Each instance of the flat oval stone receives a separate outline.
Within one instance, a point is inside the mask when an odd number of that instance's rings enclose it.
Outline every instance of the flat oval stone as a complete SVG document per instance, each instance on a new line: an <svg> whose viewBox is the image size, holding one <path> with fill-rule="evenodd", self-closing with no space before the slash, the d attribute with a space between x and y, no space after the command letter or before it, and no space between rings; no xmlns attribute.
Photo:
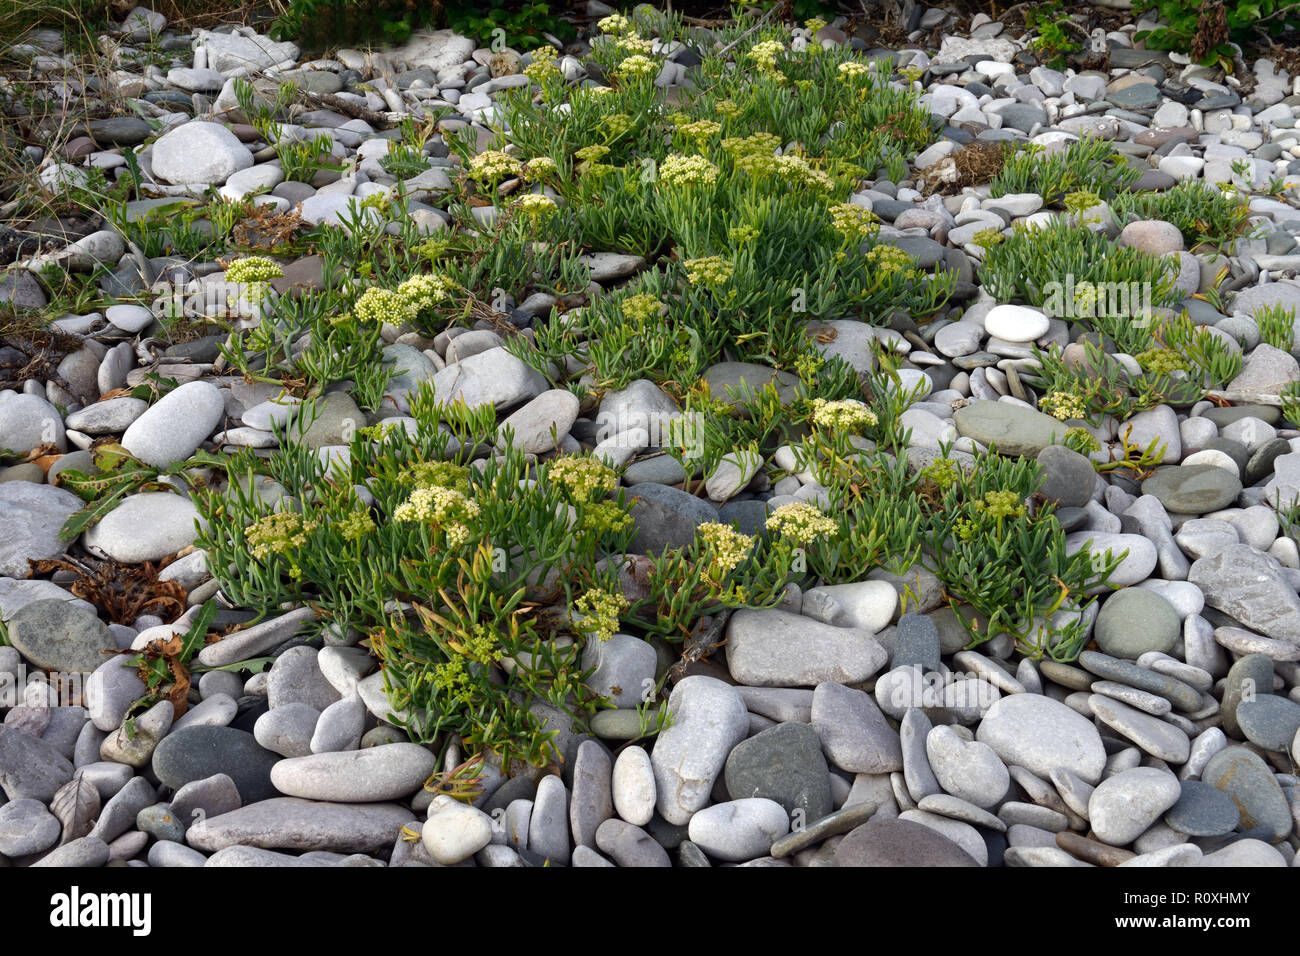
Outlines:
<svg viewBox="0 0 1300 956"><path fill-rule="evenodd" d="M1039 310L1023 306L1005 305L994 306L984 318L985 330L991 335L1009 342L1026 343L1034 341L1046 334L1049 328L1049 321L1046 315Z"/></svg>
<svg viewBox="0 0 1300 956"><path fill-rule="evenodd" d="M654 773L649 754L643 747L630 746L620 751L613 765L612 778L612 798L615 811L623 820L638 826L643 826L651 821L654 813L656 793Z"/></svg>
<svg viewBox="0 0 1300 956"><path fill-rule="evenodd" d="M689 826L690 839L712 857L730 862L737 862L754 859L767 855L776 840L788 833L790 821L786 809L774 801L760 797L735 799L707 807L692 816Z"/></svg>
<svg viewBox="0 0 1300 956"><path fill-rule="evenodd" d="M174 554L192 544L198 533L199 513L197 507L187 498L168 492L144 492L129 496L83 535L83 545L94 554L124 563L155 561Z"/></svg>
<svg viewBox="0 0 1300 956"><path fill-rule="evenodd" d="M290 797L278 797L252 803L236 810L198 821L187 830L186 840L196 850L217 851L230 846L240 845L272 850L327 851L342 853L372 853L391 848L403 826L414 821L414 814L409 809L392 804L347 804L316 802Z"/></svg>
<svg viewBox="0 0 1300 956"><path fill-rule="evenodd" d="M1202 774L1202 781L1228 794L1237 806L1240 813L1242 828L1248 830L1261 826L1271 834L1270 840L1282 840L1289 834L1293 825L1289 802L1269 767L1261 757L1241 746L1229 746L1213 755L1207 763Z"/></svg>
<svg viewBox="0 0 1300 956"><path fill-rule="evenodd" d="M1104 695L1094 694L1088 698L1088 703L1096 717L1153 756L1171 763L1184 764L1190 754L1190 740L1185 732L1172 724Z"/></svg>
<svg viewBox="0 0 1300 956"><path fill-rule="evenodd" d="M954 842L934 830L919 823L888 818L875 817L848 833L833 851L836 867L867 867L874 866L897 867L917 866L932 867L977 867L978 863Z"/></svg>
<svg viewBox="0 0 1300 956"><path fill-rule="evenodd" d="M820 747L838 768L854 773L885 773L902 770L903 762L899 734L890 725L870 694L833 682L824 682L815 688L812 699L811 724L821 742ZM822 813L829 813L831 808L827 805Z"/></svg>
<svg viewBox="0 0 1300 956"><path fill-rule="evenodd" d="M1064 423L1046 414L1021 406L999 401L975 401L955 411L952 420L960 436L971 438L987 447L993 446L1001 454L1013 456L1036 456L1043 448L1060 440L1066 431Z"/></svg>
<svg viewBox="0 0 1300 956"><path fill-rule="evenodd" d="M995 702L978 726L975 739L992 747L1004 763L1022 766L1041 777L1048 778L1054 769L1066 767L1090 784L1100 779L1106 760L1106 754L1099 735L1092 723L1063 704L1042 695L1018 694L1004 697Z"/></svg>
<svg viewBox="0 0 1300 956"><path fill-rule="evenodd" d="M215 429L225 413L225 403L222 392L208 381L194 381L183 384L167 394L130 425L123 435L121 444L134 455L149 464L161 467L189 458Z"/></svg>
<svg viewBox="0 0 1300 956"><path fill-rule="evenodd" d="M1286 640L1278 640L1262 636L1251 631L1235 627L1226 626L1215 628L1213 633L1215 642L1237 655L1263 654L1273 661L1282 662L1300 660L1300 645Z"/></svg>
<svg viewBox="0 0 1300 956"><path fill-rule="evenodd" d="M1007 831L1007 825L995 815L964 800L946 793L927 795L917 802L918 809L965 822L1001 833Z"/></svg>
<svg viewBox="0 0 1300 956"><path fill-rule="evenodd" d="M939 783L949 794L982 808L992 807L1005 796L1010 784L1010 777L1007 769L992 748L983 742L965 740L949 726L940 726L932 729L926 738L926 749L930 767Z"/></svg>
<svg viewBox="0 0 1300 956"><path fill-rule="evenodd" d="M1180 790L1179 780L1170 772L1149 767L1137 767L1107 778L1096 787L1089 798L1089 820L1093 831L1099 839L1113 846L1125 846L1131 843L1155 822L1179 800Z"/></svg>
<svg viewBox="0 0 1300 956"><path fill-rule="evenodd" d="M1226 676L1221 703L1221 710L1224 732L1235 737L1240 737L1242 732L1237 719L1237 712L1243 700L1260 695L1271 695L1274 678L1274 666L1270 658L1263 654L1249 654L1233 662Z"/></svg>
<svg viewBox="0 0 1300 956"><path fill-rule="evenodd" d="M979 831L962 821L921 810L905 810L897 818L902 821L918 823L931 829L955 843L982 867L988 865L988 847Z"/></svg>
<svg viewBox="0 0 1300 956"><path fill-rule="evenodd" d="M1078 657L1078 663L1087 670L1095 674L1169 699L1176 709L1189 714L1201 708L1201 695L1195 688L1167 675L1158 673L1098 652L1085 651Z"/></svg>
<svg viewBox="0 0 1300 956"><path fill-rule="evenodd" d="M640 827L614 817L604 821L597 830L596 836L597 848L609 856L619 867L671 867L672 863L666 850L648 833Z"/></svg>
<svg viewBox="0 0 1300 956"><path fill-rule="evenodd" d="M734 799L764 798L784 808L786 814L801 814L805 822L810 823L832 812L830 774L817 731L806 723L786 722L769 728L735 745L726 761L724 777L728 794Z"/></svg>
<svg viewBox="0 0 1300 956"><path fill-rule="evenodd" d="M1129 588L1110 595L1102 605L1094 625L1094 637L1102 651L1114 657L1133 660L1150 651L1168 652L1173 648L1181 633L1181 622L1172 605L1157 593L1141 588Z"/></svg>
<svg viewBox="0 0 1300 956"><path fill-rule="evenodd" d="M281 793L306 799L354 803L395 800L409 795L420 787L436 769L437 757L427 749L414 743L394 743L361 750L321 753L281 760L271 769L271 782Z"/></svg>
<svg viewBox="0 0 1300 956"><path fill-rule="evenodd" d="M614 815L612 791L613 761L609 751L597 741L588 739L580 743L574 760L572 798L569 805L569 827L575 844L594 847L596 831L601 823Z"/></svg>
<svg viewBox="0 0 1300 956"><path fill-rule="evenodd" d="M732 677L746 685L787 687L814 686L829 681L847 684L864 682L887 663L888 655L871 632L858 628L837 627L784 611L741 609L732 615L727 624L726 660Z"/></svg>
<svg viewBox="0 0 1300 956"><path fill-rule="evenodd" d="M105 652L116 652L117 644L108 628L93 611L67 601L55 599L42 599L26 604L9 619L8 628L11 643L28 662L44 669L64 673L93 672L106 662Z"/></svg>
<svg viewBox="0 0 1300 956"><path fill-rule="evenodd" d="M657 737L651 757L655 776L658 810L667 822L680 825L688 823L691 815L708 804L710 794L732 748L748 735L749 719L743 700L733 686L705 675L692 675L679 681L670 696L668 706L674 717L674 723ZM610 852L600 841L598 832L598 848Z"/></svg>
<svg viewBox="0 0 1300 956"><path fill-rule="evenodd" d="M1170 513L1191 514L1203 514L1227 507L1235 500L1242 487L1239 478L1223 469L1212 465L1179 465L1158 468L1152 476L1144 481L1141 487L1142 493L1156 496Z"/></svg>
<svg viewBox="0 0 1300 956"><path fill-rule="evenodd" d="M488 845L492 839L493 821L488 815L445 794L440 794L434 798L429 808L428 817L421 829L422 843L437 863L449 866L460 863Z"/></svg>
<svg viewBox="0 0 1300 956"><path fill-rule="evenodd" d="M1181 785L1181 791L1177 802L1165 813L1164 821L1172 830L1194 837L1210 837L1228 834L1235 830L1241 820L1237 806L1227 794L1211 785L1197 780L1184 780Z"/></svg>
<svg viewBox="0 0 1300 956"><path fill-rule="evenodd" d="M49 812L41 800L24 798L11 801L0 807L0 853L10 857L24 856L44 851L54 845L59 838L62 828L58 819Z"/></svg>
<svg viewBox="0 0 1300 956"><path fill-rule="evenodd" d="M1066 552L1072 555L1087 547L1092 557L1094 568L1100 570L1103 565L1105 555L1108 551L1112 558L1120 558L1119 564L1108 580L1109 586L1118 588L1136 584L1149 578L1157 563L1158 553L1156 544L1141 535L1107 532L1081 531L1066 535Z"/></svg>
<svg viewBox="0 0 1300 956"><path fill-rule="evenodd" d="M556 440L562 440L573 426L579 411L579 399L566 389L553 389L543 393L505 419L498 428L498 447L505 447L507 431L511 434L514 447L528 453L541 453L554 449Z"/></svg>
<svg viewBox="0 0 1300 956"><path fill-rule="evenodd" d="M1262 694L1250 700L1243 700L1236 708L1236 718L1241 730L1250 741L1267 750L1285 752L1300 728L1300 704L1279 695Z"/></svg>
<svg viewBox="0 0 1300 956"><path fill-rule="evenodd" d="M4 534L0 538L0 577L26 579L31 571L28 559L40 560L57 558L67 550L68 545L59 539L59 533L65 521L83 506L81 500L66 490L28 481L7 481L0 484L0 514L4 515ZM3 609L4 616L10 616L14 610L11 606ZM0 447L3 447L4 435L0 430ZM41 582L49 587L58 587L50 582ZM70 455L59 460L64 462Z"/></svg>
<svg viewBox="0 0 1300 956"><path fill-rule="evenodd" d="M271 768L279 759L277 755L260 747L252 734L232 727L198 726L181 729L167 735L156 748L152 757L153 772L163 784L177 790L188 783L224 773L232 778L242 799L247 803L268 799L278 795L270 779Z"/></svg>

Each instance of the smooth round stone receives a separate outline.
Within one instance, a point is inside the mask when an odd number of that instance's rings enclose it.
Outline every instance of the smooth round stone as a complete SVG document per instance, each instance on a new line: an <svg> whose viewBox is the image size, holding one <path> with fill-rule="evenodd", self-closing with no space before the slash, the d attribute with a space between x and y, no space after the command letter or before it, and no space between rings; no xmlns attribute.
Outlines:
<svg viewBox="0 0 1300 956"><path fill-rule="evenodd" d="M258 744L270 751L288 758L306 757L312 753L310 744L321 712L305 703L291 702L263 712L255 722L253 732Z"/></svg>
<svg viewBox="0 0 1300 956"><path fill-rule="evenodd" d="M634 708L640 704L643 691L649 681L653 684L657 657L652 647L640 638L625 634L614 634L610 639L602 641L588 640L583 648L582 663L583 669L593 671L586 683L594 692L610 700L619 708Z"/></svg>
<svg viewBox="0 0 1300 956"><path fill-rule="evenodd" d="M610 818L601 823L597 830L596 837L597 848L609 857L620 867L671 867L671 861L666 850L648 833L640 827L616 818Z"/></svg>
<svg viewBox="0 0 1300 956"><path fill-rule="evenodd" d="M1171 223L1159 220L1138 220L1123 227L1116 245L1135 248L1152 255L1163 255L1173 252L1181 251L1184 247L1184 239L1178 227ZM1159 103L1159 95L1152 86L1149 90L1142 85L1122 92L1126 94L1131 90L1155 97L1155 101ZM1113 94L1110 98L1116 105L1127 105L1118 103ZM1147 105L1147 100L1143 99L1143 104Z"/></svg>
<svg viewBox="0 0 1300 956"><path fill-rule="evenodd" d="M480 810L443 793L433 798L428 810L428 817L421 829L422 843L434 860L445 866L455 865L467 859L491 843L493 832L493 819Z"/></svg>
<svg viewBox="0 0 1300 956"><path fill-rule="evenodd" d="M1181 620L1200 613L1204 608L1205 603L1204 596L1199 588L1185 581L1165 581L1157 579L1152 579L1137 586L1152 591L1167 601Z"/></svg>
<svg viewBox="0 0 1300 956"><path fill-rule="evenodd" d="M982 337L982 330L974 321L968 322L956 322L943 327L935 334L934 346L942 355L952 358L968 355L978 351Z"/></svg>
<svg viewBox="0 0 1300 956"><path fill-rule="evenodd" d="M281 760L271 769L271 781L281 793L306 799L339 802L374 802L400 799L417 790L436 770L437 757L425 748L413 743L396 743L361 750L321 753Z"/></svg>
<svg viewBox="0 0 1300 956"><path fill-rule="evenodd" d="M104 317L113 325L123 331L130 333L137 333L153 322L155 317L149 309L142 306L124 304L110 306L104 310Z"/></svg>
<svg viewBox="0 0 1300 956"><path fill-rule="evenodd" d="M830 772L815 725L791 721L771 727L737 744L727 758L724 776L727 792L734 798L764 798L781 806L785 814L801 814L806 822L814 822L832 811Z"/></svg>
<svg viewBox="0 0 1300 956"><path fill-rule="evenodd" d="M536 854L557 865L567 866L570 861L570 832L569 795L562 779L554 775L545 775L538 784L530 816L527 840L527 850ZM591 830L593 834L598 825Z"/></svg>
<svg viewBox="0 0 1300 956"><path fill-rule="evenodd" d="M1270 694L1274 677L1273 661L1264 654L1254 653L1239 658L1230 667L1225 680L1221 704L1223 732L1234 737L1240 737L1242 733L1237 718L1237 713L1243 700L1260 695Z"/></svg>
<svg viewBox="0 0 1300 956"><path fill-rule="evenodd" d="M1195 865L1202 867L1283 867L1288 865L1286 859L1279 851L1262 840L1249 838L1237 840L1225 847L1212 853L1206 855Z"/></svg>
<svg viewBox="0 0 1300 956"><path fill-rule="evenodd" d="M981 808L987 808L996 804L1005 796L1010 785L1010 776L1006 767L991 747L978 741L968 741L949 726L942 725L932 729L926 737L926 753L930 767L941 787L949 794Z"/></svg>
<svg viewBox="0 0 1300 956"><path fill-rule="evenodd" d="M1159 468L1141 484L1142 493L1156 496L1170 513L1183 514L1202 514L1228 507L1236 499L1242 488L1240 480L1236 475L1213 465L1180 465Z"/></svg>
<svg viewBox="0 0 1300 956"><path fill-rule="evenodd" d="M18 857L38 853L48 849L58 841L62 828L58 819L48 811L44 803L38 799L20 798L0 806L0 854L9 857Z"/></svg>
<svg viewBox="0 0 1300 956"><path fill-rule="evenodd" d="M1034 341L1046 334L1049 328L1049 319L1043 312L1029 307L1014 305L998 305L989 311L984 320L985 330L991 335L1009 342L1026 343Z"/></svg>
<svg viewBox="0 0 1300 956"><path fill-rule="evenodd" d="M1165 814L1164 821L1172 830L1194 837L1210 837L1228 834L1235 830L1240 821L1240 814L1236 805L1226 793L1199 780L1186 780L1182 782L1180 796L1172 808Z"/></svg>
<svg viewBox="0 0 1300 956"><path fill-rule="evenodd" d="M105 662L105 652L117 651L117 644L107 626L83 605L56 599L42 599L26 604L8 620L8 630L11 644L28 662L44 669L64 673L93 672Z"/></svg>
<svg viewBox="0 0 1300 956"><path fill-rule="evenodd" d="M1249 830L1262 827L1271 834L1270 840L1284 839L1291 831L1293 824L1289 802L1269 767L1261 757L1241 746L1229 746L1215 753L1207 763L1202 773L1202 781L1222 791L1232 799L1240 812L1242 829Z"/></svg>
<svg viewBox="0 0 1300 956"><path fill-rule="evenodd" d="M267 686L268 703L273 710L288 703L302 703L321 711L341 699L338 692L325 677L317 663L318 652L314 648L302 646L291 648L280 655L268 673Z"/></svg>
<svg viewBox="0 0 1300 956"><path fill-rule="evenodd" d="M613 764L612 791L614 807L618 816L627 822L637 826L643 826L650 822L654 814L656 796L654 772L648 752L640 746L630 746L621 751Z"/></svg>
<svg viewBox="0 0 1300 956"><path fill-rule="evenodd" d="M675 722L657 737L651 759L654 770L659 814L668 822L680 825L688 823L692 814L707 805L714 785L733 747L748 736L749 718L743 699L735 688L715 678L693 674L679 681L670 696L668 705Z"/></svg>
<svg viewBox="0 0 1300 956"><path fill-rule="evenodd" d="M232 173L253 166L253 154L224 126L217 123L193 121L174 128L157 139L153 145L152 166L154 174L167 182L175 184L223 184Z"/></svg>
<svg viewBox="0 0 1300 956"><path fill-rule="evenodd" d="M259 746L253 735L232 727L199 726L181 729L167 735L156 748L152 757L152 768L160 783L177 790L188 783L224 773L231 777L245 804L270 799L279 795L270 780L271 767L279 760L277 755Z"/></svg>
<svg viewBox="0 0 1300 956"><path fill-rule="evenodd" d="M741 609L734 613L727 623L726 660L732 679L750 686L805 687L831 681L847 684L865 682L886 663L888 655L872 633L860 628L838 627L777 609Z"/></svg>
<svg viewBox="0 0 1300 956"><path fill-rule="evenodd" d="M979 831L965 822L921 810L907 810L899 814L898 819L904 822L918 823L938 833L956 844L982 867L988 865L988 847Z"/></svg>
<svg viewBox="0 0 1300 956"><path fill-rule="evenodd" d="M188 459L215 429L225 414L225 400L221 391L205 380L185 383L167 394L131 424L122 437L122 445L134 455L149 464L160 467Z"/></svg>
<svg viewBox="0 0 1300 956"><path fill-rule="evenodd" d="M1114 775L1101 782L1093 791L1088 801L1089 821L1097 838L1113 846L1125 846L1131 843L1155 822L1179 800L1180 786L1178 779L1169 772L1149 767L1137 767Z"/></svg>
<svg viewBox="0 0 1300 956"><path fill-rule="evenodd" d="M554 449L556 440L564 438L572 427L579 413L579 401L575 395L566 389L553 389L543 393L504 420L498 430L498 446L504 446L507 432L511 434L514 447L528 453L542 453Z"/></svg>
<svg viewBox="0 0 1300 956"><path fill-rule="evenodd" d="M129 496L83 535L83 544L91 553L123 563L138 563L157 560L172 555L193 543L198 533L199 511L188 498L168 492L143 492Z"/></svg>
<svg viewBox="0 0 1300 956"><path fill-rule="evenodd" d="M1181 463L1183 467L1189 467L1206 466L1218 468L1234 476L1240 476L1241 472L1237 462L1228 454L1222 450L1207 448L1184 457Z"/></svg>
<svg viewBox="0 0 1300 956"><path fill-rule="evenodd" d="M810 719L816 736L820 738L820 748L838 768L854 773L886 773L903 769L903 759L899 735L888 723L875 701L865 692L834 682L823 682L813 692ZM830 813L828 803L823 812ZM810 821L819 818L811 815Z"/></svg>
<svg viewBox="0 0 1300 956"><path fill-rule="evenodd" d="M1010 456L1035 456L1049 445L1059 442L1066 430L1064 423L1039 411L1000 401L976 401L954 411L953 422L960 436L971 438L987 447L993 446L999 453Z"/></svg>
<svg viewBox="0 0 1300 956"><path fill-rule="evenodd" d="M1121 533L1082 531L1066 535L1066 549L1068 554L1073 554L1087 546L1093 558L1094 567L1099 568L1103 565L1105 552L1110 551L1112 558L1123 556L1108 580L1109 586L1117 588L1136 584L1149 578L1157 563L1158 557L1156 545L1142 535Z"/></svg>
<svg viewBox="0 0 1300 956"><path fill-rule="evenodd" d="M1237 722L1247 739L1266 750L1285 752L1300 728L1300 704L1280 695L1261 694L1250 700L1244 700L1237 705L1236 714Z"/></svg>
<svg viewBox="0 0 1300 956"><path fill-rule="evenodd" d="M848 833L834 849L836 867L869 867L874 866L903 867L917 866L934 867L975 867L979 864L956 843L931 828L915 822L877 816Z"/></svg>
<svg viewBox="0 0 1300 956"><path fill-rule="evenodd" d="M1044 497L1056 501L1059 507L1083 507L1090 501L1097 481L1097 472L1088 458L1062 445L1050 445L1038 453L1037 460L1044 473L1038 492Z"/></svg>
<svg viewBox="0 0 1300 956"><path fill-rule="evenodd" d="M1159 594L1142 588L1129 588L1112 594L1103 603L1095 621L1094 635L1098 645L1104 653L1119 658L1135 660L1143 654L1152 651L1167 653L1173 648L1181 633L1181 622L1173 606Z"/></svg>
<svg viewBox="0 0 1300 956"><path fill-rule="evenodd" d="M169 804L162 803L143 808L138 812L135 823L137 830L148 834L157 840L183 843L186 829L185 823L175 815Z"/></svg>
<svg viewBox="0 0 1300 956"><path fill-rule="evenodd" d="M758 858L768 854L774 841L788 833L790 821L785 808L770 799L754 797L737 799L707 807L692 816L688 828L690 839L712 857L730 862L738 862Z"/></svg>
<svg viewBox="0 0 1300 956"><path fill-rule="evenodd" d="M367 711L359 695L353 694L331 704L322 711L312 735L310 746L313 753L326 753L357 750L365 728Z"/></svg>
<svg viewBox="0 0 1300 956"><path fill-rule="evenodd" d="M898 593L890 583L880 581L863 581L845 584L827 585L805 591L801 613L840 627L856 627L878 633L888 625L898 607Z"/></svg>
<svg viewBox="0 0 1300 956"><path fill-rule="evenodd" d="M1000 698L994 703L978 726L975 739L990 746L1005 763L1022 766L1043 778L1048 778L1054 769L1066 768L1089 783L1099 781L1106 762L1106 755L1099 733L1090 721L1063 704L1045 696L1030 694L1016 694Z"/></svg>

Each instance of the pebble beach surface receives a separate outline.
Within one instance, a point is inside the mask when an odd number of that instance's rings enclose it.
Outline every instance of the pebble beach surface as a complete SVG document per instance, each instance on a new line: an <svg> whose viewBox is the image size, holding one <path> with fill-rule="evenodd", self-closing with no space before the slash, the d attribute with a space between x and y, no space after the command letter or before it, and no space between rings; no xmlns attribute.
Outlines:
<svg viewBox="0 0 1300 956"><path fill-rule="evenodd" d="M1093 227L1115 244L1174 259L1182 309L1242 357L1240 373L1207 401L1159 406L1093 427L1099 458L1058 443L1067 423L1040 411L1018 378L1034 344L1082 360L1078 330L1041 309L999 301L980 284L981 230L1042 225L1059 215L1040 194L924 193L918 187L971 142L1107 140L1140 173L1133 190L1160 193L1188 181L1253 190L1276 178L1300 183L1300 81L1265 59L1231 80L1170 54L1134 49L1131 28L1100 36L1105 64L1095 69L1045 67L1000 23L978 16L967 33L887 51L831 25L799 43L845 44L913 71L942 133L899 182L873 178L852 200L880 218L880 240L901 247L922 270L954 269L956 308L929 324L880 328L838 319L825 351L865 364L874 338L906 357L900 374L921 388L904 417L917 461L995 449L1038 461L1069 546L1123 557L1091 613L1089 648L1070 664L1026 657L1005 634L973 648L934 576L919 568L902 577L877 569L854 583L789 591L782 607L731 613L719 652L670 687L671 727L636 742L638 691L663 665L647 642L624 633L585 652L591 684L615 702L584 731L560 724L561 773L504 773L490 765L472 803L422 788L463 757L411 742L397 726L376 659L352 637L319 631L311 608L293 608L201 649L196 660L208 667L273 657L262 674L212 670L196 678L183 715L165 700L122 726L145 684L112 653L184 632L218 587L196 542L199 511L187 495L154 488L126 496L72 544L58 533L83 502L49 480L63 468L91 469L91 445L106 435L156 468L245 447L272 451L297 411L273 385L244 381L219 356L225 332L167 345L149 308L131 303L57 317L52 325L78 342L49 376L0 393L0 447L21 454L44 444L56 458L0 468L0 675L14 693L0 704L0 856L15 865L270 866L1294 866L1300 838L1300 548L1279 514L1300 496L1300 434L1281 413L1283 386L1300 378L1296 331L1285 349L1263 341L1256 315L1269 307L1300 308L1300 203L1296 189L1248 198L1252 231L1227 253L1187 245L1178 228L1154 219L1119 224L1103 203ZM487 134L500 94L529 80L472 40L442 30L379 53L344 50L315 61L248 28L185 32L140 7L111 39L120 65L110 78L136 112L72 125L70 137L30 151L44 185L75 184L88 168L122 171L130 151L153 196L126 204L128 217L191 201L208 189L343 229L354 205L399 183L382 165L400 117L446 107L440 128ZM431 340L386 326L384 355L395 368L388 410L367 416L345 390L331 393L299 440L321 455L341 453L353 429L406 416L405 395L428 379L440 398L496 407L528 452L591 450L595 416L510 353L492 328L447 331ZM712 520L754 527L782 503L822 501L826 492L807 471L768 483L739 458L719 466L699 496L682 492L676 463L663 455L628 459L623 473L642 553L671 546ZM143 255L103 220L64 240L0 224L0 303L43 308L42 265L83 272L103 263L102 292L128 299L164 276L201 286L222 281L222 264ZM391 120L380 125L325 107L299 111L283 135L323 139L346 172L287 182L274 150L238 110L234 79L298 81L301 87ZM74 552L132 565L170 560L161 576L184 587L188 611L113 623L69 591L66 573L32 575L31 563ZM435 136L425 172L404 181L410 215L429 236L447 230L452 157ZM599 413L632 429L677 404L650 380L604 395ZM37 75L80 83L59 35L41 31L8 52ZM1149 474L1094 470L1121 438L1166 450ZM597 252L587 257L593 283L611 289L646 265L640 257ZM706 372L714 390L786 373L722 361ZM276 292L322 285L320 257L285 262ZM662 52L659 87L688 85L695 54L685 47ZM87 674L80 704L55 698L38 673ZM113 392L145 383L153 372L178 383L157 401ZM526 329L555 302L510 301L510 321ZM131 47L151 37L172 65L132 66ZM597 83L576 55L558 61L569 83ZM930 8L923 35L954 20Z"/></svg>

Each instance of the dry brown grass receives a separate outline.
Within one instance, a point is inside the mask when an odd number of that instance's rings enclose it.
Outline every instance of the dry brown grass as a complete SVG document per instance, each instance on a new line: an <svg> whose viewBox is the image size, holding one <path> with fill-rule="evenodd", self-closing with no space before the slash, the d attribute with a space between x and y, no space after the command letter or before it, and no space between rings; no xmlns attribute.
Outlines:
<svg viewBox="0 0 1300 956"><path fill-rule="evenodd" d="M1009 150L1008 145L1001 142L972 142L921 173L919 177L923 192L949 195L959 193L963 188L977 186L990 182L1002 168Z"/></svg>

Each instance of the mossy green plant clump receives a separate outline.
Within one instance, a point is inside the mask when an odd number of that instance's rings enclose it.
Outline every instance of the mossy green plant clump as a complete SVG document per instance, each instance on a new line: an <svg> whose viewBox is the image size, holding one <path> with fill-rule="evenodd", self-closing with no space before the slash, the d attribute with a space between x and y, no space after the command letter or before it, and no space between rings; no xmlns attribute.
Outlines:
<svg viewBox="0 0 1300 956"><path fill-rule="evenodd" d="M1061 202L1072 192L1089 191L1108 201L1121 193L1137 180L1140 174L1105 139L1087 137L1067 144L1059 150L1029 144L1007 156L1000 170L990 183L990 195L996 198L1004 195L1030 192L1040 194L1048 205Z"/></svg>

